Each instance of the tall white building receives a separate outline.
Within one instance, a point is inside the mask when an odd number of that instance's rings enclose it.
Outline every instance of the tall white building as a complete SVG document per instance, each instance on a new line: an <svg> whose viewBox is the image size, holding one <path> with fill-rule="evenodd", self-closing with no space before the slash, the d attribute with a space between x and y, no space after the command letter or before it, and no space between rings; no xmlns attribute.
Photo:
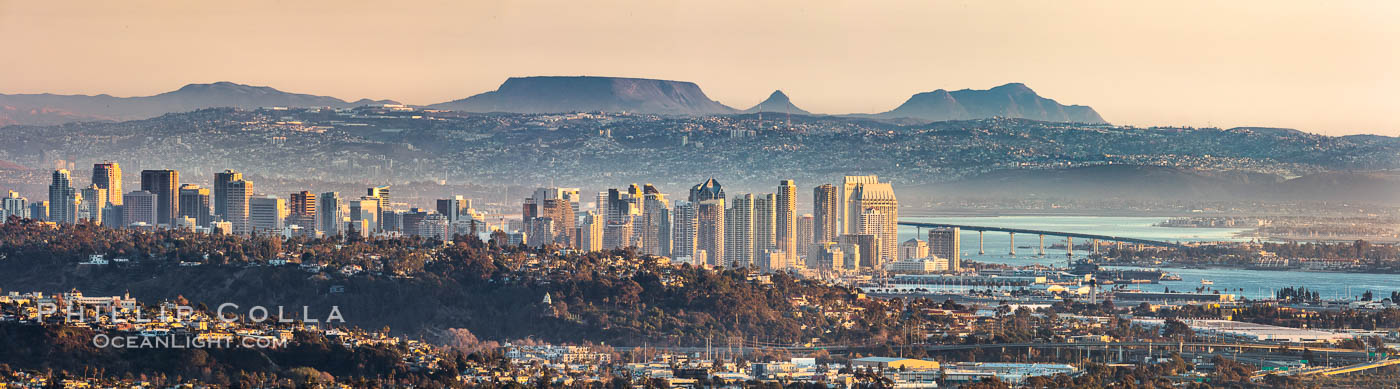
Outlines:
<svg viewBox="0 0 1400 389"><path fill-rule="evenodd" d="M26 198L20 197L18 192L14 191L8 191L8 195L3 201L3 206L0 210L0 223L12 216L17 216L21 218L25 218L29 217L28 202Z"/></svg>
<svg viewBox="0 0 1400 389"><path fill-rule="evenodd" d="M754 244L755 240L754 227L754 206L755 200L753 194L744 194L733 197L732 204L725 214L725 249L724 264L731 267L738 268L748 267L754 263Z"/></svg>
<svg viewBox="0 0 1400 389"><path fill-rule="evenodd" d="M689 201L679 200L674 203L672 215L672 257L677 258L694 258L694 253L696 248L697 216L695 204Z"/></svg>
<svg viewBox="0 0 1400 389"><path fill-rule="evenodd" d="M859 210L855 205L853 195L859 185L866 184L871 184L878 183L878 177L873 175L866 176L845 176L839 189L839 206L838 217L839 229L835 235L849 234L855 233L856 229Z"/></svg>
<svg viewBox="0 0 1400 389"><path fill-rule="evenodd" d="M60 224L74 224L77 220L79 194L72 186L70 172L66 169L58 169L53 172L52 179L49 189L49 209L48 220Z"/></svg>
<svg viewBox="0 0 1400 389"><path fill-rule="evenodd" d="M892 187L889 183L864 183L857 185L852 193L851 200L855 217L855 223L852 233L874 235L879 242L880 248L876 254L879 258L872 258L869 262L876 265L883 262L894 261L897 255L898 239L897 234L898 202Z"/></svg>

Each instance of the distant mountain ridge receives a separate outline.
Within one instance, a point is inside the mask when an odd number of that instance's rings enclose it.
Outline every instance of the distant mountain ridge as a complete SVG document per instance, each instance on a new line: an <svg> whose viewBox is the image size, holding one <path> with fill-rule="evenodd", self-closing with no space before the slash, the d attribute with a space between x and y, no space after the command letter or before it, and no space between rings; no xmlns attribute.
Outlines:
<svg viewBox="0 0 1400 389"><path fill-rule="evenodd" d="M549 113L578 112L630 112L650 114L693 115L730 114L738 111L711 99L693 82L635 78L583 76L510 77L496 90L453 101L431 105L428 108L475 112Z"/></svg>
<svg viewBox="0 0 1400 389"><path fill-rule="evenodd" d="M892 119L909 118L931 121L961 120L1000 117L1021 118L1044 121L1060 122L1107 123L1092 107L1077 105L1063 105L1054 100L1042 97L1022 83L1010 83L987 90L964 89L950 92L942 89L915 94L898 107L890 111L872 115L852 115L857 116Z"/></svg>
<svg viewBox="0 0 1400 389"><path fill-rule="evenodd" d="M697 116L768 112L813 115L793 104L787 93L777 89L764 101L746 110L732 108L710 98L695 82L619 77L583 76L510 77L495 90L452 101L429 105L428 108L469 112L550 113L583 112L619 112L687 116ZM332 97L284 92L270 87L245 85L229 82L218 82L209 84L190 84L174 91L143 97L115 97L108 95L0 94L0 124L52 125L76 121L111 120L118 121L144 119L164 114L216 107L252 108L269 106L342 108L373 104L397 103L390 100L363 99L351 102ZM1010 83L986 90L965 89L951 92L941 89L915 94L893 110L875 114L852 114L840 116L900 122L926 122L1004 117L1059 122L1106 123L1092 107L1060 104L1054 100L1042 97L1022 83Z"/></svg>
<svg viewBox="0 0 1400 389"><path fill-rule="evenodd" d="M344 108L370 104L394 104L393 100L373 100L365 99L349 102L333 97L284 92L270 87L245 85L226 81L207 84L188 84L176 90L151 96L131 97L116 97L108 95L0 94L0 125L16 124L47 125L78 121L107 120L138 120L175 112L184 112L213 107L255 108L268 106Z"/></svg>

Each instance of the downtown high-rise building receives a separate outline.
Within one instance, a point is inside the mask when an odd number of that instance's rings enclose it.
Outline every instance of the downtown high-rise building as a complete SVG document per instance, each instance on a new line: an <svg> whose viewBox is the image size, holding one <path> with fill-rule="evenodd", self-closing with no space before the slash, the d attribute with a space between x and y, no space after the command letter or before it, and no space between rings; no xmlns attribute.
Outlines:
<svg viewBox="0 0 1400 389"><path fill-rule="evenodd" d="M229 222L234 234L247 234L252 231L249 222L249 201L253 194L254 187L252 182L239 178L239 179L226 183L224 197L225 214L223 220Z"/></svg>
<svg viewBox="0 0 1400 389"><path fill-rule="evenodd" d="M797 259L806 257L814 245L813 239L815 235L813 231L814 225L814 216L811 214L804 214L797 218L796 227L796 249L792 254L790 263L796 266L800 267L806 262L797 260Z"/></svg>
<svg viewBox="0 0 1400 389"><path fill-rule="evenodd" d="M61 224L72 224L77 222L79 194L72 185L70 172L66 169L58 169L53 172L51 183L48 188L49 207L47 220Z"/></svg>
<svg viewBox="0 0 1400 389"><path fill-rule="evenodd" d="M18 192L14 191L8 191L7 197L3 198L3 204L0 204L0 222L7 221L12 215L22 219L29 217L28 200L20 196Z"/></svg>
<svg viewBox="0 0 1400 389"><path fill-rule="evenodd" d="M896 260L898 240L897 234L898 202L890 183L860 183L852 193L851 199L853 210L859 211L853 213L856 222L853 230L855 234L867 234L875 236L879 244L879 248L874 257L866 261L874 267L878 267L882 263Z"/></svg>
<svg viewBox="0 0 1400 389"><path fill-rule="evenodd" d="M178 171L172 170L142 170L141 175L141 190L153 193L157 198L157 224L175 225L175 218L179 215L178 202L179 176Z"/></svg>
<svg viewBox="0 0 1400 389"><path fill-rule="evenodd" d="M724 263L726 251L726 225L725 215L727 211L725 200L725 194L720 183L712 178L691 188L689 192L688 201L695 207L696 217L696 239L692 256L696 258L700 257L702 252L708 266L719 266Z"/></svg>
<svg viewBox="0 0 1400 389"><path fill-rule="evenodd" d="M694 258L704 257L708 266L714 267L723 266L726 253L726 214L727 210L723 197L696 202L696 238L695 249L692 254Z"/></svg>
<svg viewBox="0 0 1400 389"><path fill-rule="evenodd" d="M317 195L309 191L302 191L290 194L287 204L288 208L288 217L286 221L286 225L295 225L310 230L314 230L316 225L317 207Z"/></svg>
<svg viewBox="0 0 1400 389"><path fill-rule="evenodd" d="M865 176L845 176L839 189L839 200L838 219L840 224L836 235L851 234L856 232L860 208L855 204L854 197L854 193L860 185L878 183L878 176L870 175Z"/></svg>
<svg viewBox="0 0 1400 389"><path fill-rule="evenodd" d="M436 200L436 211L447 218L449 222L454 224L460 220L471 218L470 211L472 208L472 201L460 195L457 195L451 198Z"/></svg>
<svg viewBox="0 0 1400 389"><path fill-rule="evenodd" d="M339 192L324 192L317 197L318 207L316 230L323 232L327 236L333 236L340 235L344 227L343 219L342 202Z"/></svg>
<svg viewBox="0 0 1400 389"><path fill-rule="evenodd" d="M251 231L262 234L280 234L283 230L285 218L287 214L286 200L273 195L262 195L250 197L248 205L249 215L249 223Z"/></svg>
<svg viewBox="0 0 1400 389"><path fill-rule="evenodd" d="M195 220L196 224L201 227L210 227L212 222L212 211L211 206L212 202L211 191L196 184L182 184L179 190L179 216L183 218L187 217Z"/></svg>
<svg viewBox="0 0 1400 389"><path fill-rule="evenodd" d="M775 246L791 258L796 258L798 254L797 244L798 238L796 203L796 183L792 180L781 180L774 201L774 224Z"/></svg>
<svg viewBox="0 0 1400 389"><path fill-rule="evenodd" d="M694 203L683 200L679 200L674 203L672 214L672 257L677 258L693 259L696 247L697 219L697 209Z"/></svg>
<svg viewBox="0 0 1400 389"><path fill-rule="evenodd" d="M95 185L106 192L105 197L112 205L123 205L123 199L122 172L120 165L114 161L94 164L91 183ZM98 206L105 207L105 204Z"/></svg>
<svg viewBox="0 0 1400 389"><path fill-rule="evenodd" d="M155 226L158 222L158 203L157 196L153 193L145 191L132 191L124 195L123 214L124 226L136 225Z"/></svg>
<svg viewBox="0 0 1400 389"><path fill-rule="evenodd" d="M752 259L756 260L764 258L769 251L782 250L775 245L775 208L776 196L772 193L754 196L752 219L753 239L752 244L753 254Z"/></svg>
<svg viewBox="0 0 1400 389"><path fill-rule="evenodd" d="M754 264L755 257L754 252L755 239L754 222L754 209L755 199L752 194L735 195L732 199L732 204L725 215L725 247L724 264L732 268L744 268Z"/></svg>
<svg viewBox="0 0 1400 389"><path fill-rule="evenodd" d="M577 247L586 252L600 251L604 249L603 240L604 230L606 223L604 215L596 211L589 211L583 215L582 222L579 226L577 234L578 240Z"/></svg>
<svg viewBox="0 0 1400 389"><path fill-rule="evenodd" d="M213 208L214 214L218 219L233 221L225 218L228 201L227 189L230 183L236 181L243 180L242 174L230 169L215 174L213 186Z"/></svg>
<svg viewBox="0 0 1400 389"><path fill-rule="evenodd" d="M81 204L79 208L79 219L86 219L95 224L104 224L102 210L108 205L107 190L100 188L97 184L92 184L80 191Z"/></svg>
<svg viewBox="0 0 1400 389"><path fill-rule="evenodd" d="M670 203L666 197L650 184L646 184L643 193L643 211L641 217L641 230L642 252L646 254L671 257L673 248L671 212Z"/></svg>
<svg viewBox="0 0 1400 389"><path fill-rule="evenodd" d="M838 188L829 184L824 184L814 188L814 201L812 242L814 246L833 241L840 235L839 213L841 209Z"/></svg>
<svg viewBox="0 0 1400 389"><path fill-rule="evenodd" d="M940 258L947 259L950 271L961 271L960 256L960 229L956 227L943 227L930 229L928 233L928 240L929 254Z"/></svg>
<svg viewBox="0 0 1400 389"><path fill-rule="evenodd" d="M393 224L390 220L393 216L392 214L390 185L373 187L369 188L368 187L366 197L376 199L379 213L377 218L375 233L393 230Z"/></svg>

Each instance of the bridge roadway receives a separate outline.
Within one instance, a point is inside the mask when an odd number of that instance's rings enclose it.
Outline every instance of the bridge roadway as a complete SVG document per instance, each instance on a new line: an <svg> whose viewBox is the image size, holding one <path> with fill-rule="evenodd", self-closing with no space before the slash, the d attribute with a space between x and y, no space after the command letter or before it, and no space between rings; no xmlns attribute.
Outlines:
<svg viewBox="0 0 1400 389"><path fill-rule="evenodd" d="M898 221L897 225L925 228L939 228L956 227L962 230L985 232L989 231L1010 233L1057 236L1095 240L1120 242L1162 247L1182 247L1182 244L1165 241L1106 235L1029 229L981 226L939 223Z"/></svg>

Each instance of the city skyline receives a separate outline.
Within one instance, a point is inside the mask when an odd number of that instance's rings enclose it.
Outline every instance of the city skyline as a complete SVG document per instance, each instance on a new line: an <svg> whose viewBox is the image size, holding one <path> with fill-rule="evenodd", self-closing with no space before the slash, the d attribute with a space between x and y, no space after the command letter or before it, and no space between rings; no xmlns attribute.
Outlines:
<svg viewBox="0 0 1400 389"><path fill-rule="evenodd" d="M349 99L398 99L410 104L433 104L491 91L506 77L540 75L600 75L695 81L718 101L736 107L749 107L777 88L787 92L800 107L826 114L882 112L913 94L938 89L979 89L1019 81L1064 103L1092 105L1111 123L1132 125L1247 126L1285 127L1326 134L1400 134L1400 120L1385 114L1400 80L1387 70L1400 63L1394 51L1383 50L1400 32L1391 22L1400 11L1392 2L1369 6L1258 2L1199 3L1176 7L1084 1L1052 4L916 4L867 7L794 3L725 3L702 6L642 3L604 5L523 3L507 6L484 3L372 9L362 5L261 3L230 9L194 4L153 9L147 4L3 4L0 34L40 34L47 39L12 41L24 55L0 61L1 93L152 95L192 83L226 80ZM422 17L463 19L469 23L426 23ZM228 45L246 47L237 57L223 51ZM242 29L248 19L265 29ZM599 51L591 42L614 43Z"/></svg>

